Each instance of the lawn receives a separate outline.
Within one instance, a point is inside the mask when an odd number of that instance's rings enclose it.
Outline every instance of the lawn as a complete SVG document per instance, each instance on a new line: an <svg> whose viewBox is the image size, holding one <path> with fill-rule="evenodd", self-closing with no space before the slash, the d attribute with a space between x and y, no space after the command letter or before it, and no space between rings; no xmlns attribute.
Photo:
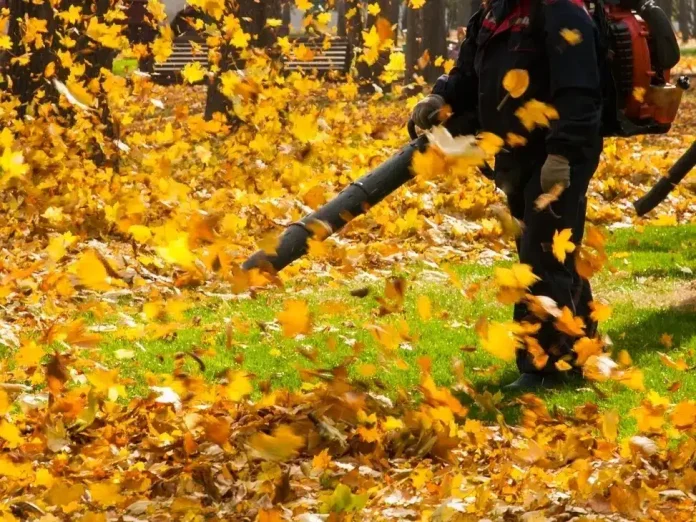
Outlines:
<svg viewBox="0 0 696 522"><path fill-rule="evenodd" d="M504 363L478 348L474 325L480 317L503 321L510 315L508 308L496 303L492 283L494 267L471 263L452 267L464 290L480 284L480 291L472 298L453 286L441 269L423 265L409 265L394 272L407 281L403 312L380 317L377 298L383 295L387 276L337 282L328 279L309 285L291 283L283 290L263 291L253 298L213 299L186 311L187 322L172 339L141 342L132 359L117 359L117 355L133 348L132 342L110 337L101 347L107 363L135 381L132 392L144 391L145 373L171 373L178 354L195 350L201 355L205 375L211 378L228 367L242 368L257 377L256 384L293 388L312 382L311 378L303 379L302 369L334 367L355 351L356 357L349 367L355 379L370 381L392 397L399 389L410 390L420 381L419 360L426 356L432 361L432 374L438 384L454 385L452 362L461 358L466 376L479 389L495 392L516 377L515 363ZM615 352L626 350L634 363L644 371L646 388L677 401L696 395L696 373L669 368L660 355L661 351L675 361L684 358L690 368L696 363L696 224L676 227L647 227L641 232L627 228L608 233L609 266L595 280L595 298L612 304L613 314L600 331L610 339ZM589 401L620 412L624 429L631 430L632 420L627 414L644 396L615 383L592 385L576 380L561 387L540 392L550 408L570 410ZM312 335L291 339L284 337L275 317L287 300L307 301L315 322ZM372 326L403 328L405 324L411 339L391 352L384 349L370 330ZM416 306L420 296L429 297L433 317L425 321ZM504 397L504 410L511 421L517 417L514 398ZM190 372L201 372L201 366L192 357L184 364ZM363 298L350 295L352 291L369 289Z"/></svg>

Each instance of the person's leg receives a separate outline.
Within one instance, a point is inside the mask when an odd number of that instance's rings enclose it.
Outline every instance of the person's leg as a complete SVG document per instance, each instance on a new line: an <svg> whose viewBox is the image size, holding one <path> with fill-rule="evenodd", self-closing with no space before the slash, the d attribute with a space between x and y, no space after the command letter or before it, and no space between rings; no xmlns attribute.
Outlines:
<svg viewBox="0 0 696 522"><path fill-rule="evenodd" d="M596 327L589 323L589 303L592 297L589 283L577 274L574 255L569 254L564 263L559 262L552 253L553 236L556 231L572 229L572 243L579 245L583 237L586 208L586 194L589 182L597 166L601 148L588 153L586 162L571 168L571 184L556 201L541 211L536 211L535 202L542 193L539 176L540 165L525 187L524 231L519 243L520 262L531 265L534 272L541 279L529 289L534 295L551 297L561 309L567 306L573 314L586 320L586 333L593 336ZM562 357L574 354L572 350L576 337L560 332L555 328L553 319L541 320L533 315L524 302L515 306L514 319L518 322L542 323L536 339L549 357L543 369L535 366L528 352L524 350L518 351L517 364L521 373L557 374L555 364Z"/></svg>

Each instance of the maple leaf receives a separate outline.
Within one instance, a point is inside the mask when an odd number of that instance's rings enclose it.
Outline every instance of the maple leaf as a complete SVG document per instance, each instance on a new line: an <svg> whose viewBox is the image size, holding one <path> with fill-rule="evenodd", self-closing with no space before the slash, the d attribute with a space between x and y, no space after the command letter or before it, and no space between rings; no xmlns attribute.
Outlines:
<svg viewBox="0 0 696 522"><path fill-rule="evenodd" d="M43 349L32 340L25 342L15 355L14 358L16 364L21 367L29 368L38 366L45 353Z"/></svg>
<svg viewBox="0 0 696 522"><path fill-rule="evenodd" d="M98 504L104 507L114 506L122 502L127 498L120 494L121 486L117 483L105 482L90 484L89 489L90 498Z"/></svg>
<svg viewBox="0 0 696 522"><path fill-rule="evenodd" d="M608 320L611 315L612 311L612 307L608 305L595 301L589 303L591 311L590 317L594 321L598 322L602 322Z"/></svg>
<svg viewBox="0 0 696 522"><path fill-rule="evenodd" d="M659 341L664 347L670 349L673 345L673 336L666 333L663 333L660 338Z"/></svg>
<svg viewBox="0 0 696 522"><path fill-rule="evenodd" d="M15 448L22 444L23 440L21 433L18 427L14 424L7 421L3 419L0 423L0 438L4 440L7 447L11 448Z"/></svg>
<svg viewBox="0 0 696 522"><path fill-rule="evenodd" d="M283 334L287 337L295 337L301 334L306 334L310 332L311 328L311 317L307 303L300 300L290 300L285 302L284 311L277 313L277 318L283 329Z"/></svg>
<svg viewBox="0 0 696 522"><path fill-rule="evenodd" d="M286 425L280 425L275 429L271 435L263 433L258 433L252 436L249 442L252 454L255 458L268 461L283 462L288 460L297 455L299 450L305 445L305 440L303 436L296 434L290 426Z"/></svg>
<svg viewBox="0 0 696 522"><path fill-rule="evenodd" d="M552 247L552 251L554 256L559 262L564 263L566 259L566 254L571 253L576 249L575 244L571 241L572 233L572 229L568 228L563 230L554 232Z"/></svg>
<svg viewBox="0 0 696 522"><path fill-rule="evenodd" d="M561 37L570 45L573 46L577 45L582 42L582 35L579 30L575 29L563 28L560 32Z"/></svg>
<svg viewBox="0 0 696 522"><path fill-rule="evenodd" d="M194 84L200 82L205 78L206 72L201 63L197 61L186 64L181 72L181 74L185 81L190 84Z"/></svg>
<svg viewBox="0 0 696 522"><path fill-rule="evenodd" d="M507 71L503 79L503 87L509 94L512 98L519 98L525 93L529 85L529 75L526 70L518 69L512 69Z"/></svg>
<svg viewBox="0 0 696 522"><path fill-rule="evenodd" d="M419 316L421 320L426 321L430 320L432 316L432 307L430 299L426 295L422 295L418 297L416 305Z"/></svg>
<svg viewBox="0 0 696 522"><path fill-rule="evenodd" d="M227 398L234 402L238 402L250 394L253 390L251 382L247 373L243 371L232 371L228 376L229 383L226 387L226 392Z"/></svg>
<svg viewBox="0 0 696 522"><path fill-rule="evenodd" d="M511 361L515 359L516 354L516 350L519 344L519 341L515 333L515 328L509 323L491 323L487 329L486 336L480 338L481 346L488 352L496 357L506 361Z"/></svg>
<svg viewBox="0 0 696 522"><path fill-rule="evenodd" d="M600 355L603 350L603 346L600 340L593 338L583 337L575 342L573 349L577 355L576 365L583 366L590 357Z"/></svg>
<svg viewBox="0 0 696 522"><path fill-rule="evenodd" d="M495 276L496 282L499 286L520 289L526 289L540 279L539 277L534 274L530 265L522 264L515 264L510 269L499 267L495 268Z"/></svg>
<svg viewBox="0 0 696 522"><path fill-rule="evenodd" d="M575 317L569 307L563 307L561 311L561 316L555 319L555 326L558 330L571 336L580 337L584 335L585 324L581 317Z"/></svg>
<svg viewBox="0 0 696 522"><path fill-rule="evenodd" d="M560 117L554 107L534 99L528 101L516 110L515 114L520 120L526 129L530 131L536 127L549 127L551 120L556 120Z"/></svg>
<svg viewBox="0 0 696 522"><path fill-rule="evenodd" d="M304 143L308 143L314 140L318 134L318 128L317 119L314 114L294 114L290 116L290 121L293 126L291 130L292 134L299 140Z"/></svg>

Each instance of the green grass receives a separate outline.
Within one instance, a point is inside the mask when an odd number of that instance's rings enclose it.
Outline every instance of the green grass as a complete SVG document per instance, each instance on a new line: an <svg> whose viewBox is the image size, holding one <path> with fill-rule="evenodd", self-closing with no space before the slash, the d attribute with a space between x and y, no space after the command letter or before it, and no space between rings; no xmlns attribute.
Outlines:
<svg viewBox="0 0 696 522"><path fill-rule="evenodd" d="M497 391L517 376L514 364L500 362L479 348L471 351L478 344L473 324L483 315L490 320L508 320L510 309L496 303L490 282L494 268L468 264L453 268L465 287L478 282L483 288L473 299L465 296L447 281L432 280L434 272L423 266L410 266L404 273L409 284L403 313L379 317L376 298L384 293L384 278L370 284L370 294L362 299L349 295L352 289L364 287L364 283L348 280L337 284L321 283L306 287L292 286L284 291L261 292L254 299L209 302L187 312L189 320L195 318L198 326L179 330L173 340L142 341L134 359L118 361L113 358L117 349L133 349L133 342L112 338L101 346L107 363L121 368L122 375L134 378L133 392L145 391L144 372L171 374L177 353L200 349L214 350L214 354L203 356L206 377L211 378L227 368L242 368L274 387L297 388L303 384L302 369L332 368L353 354L355 342L362 346L349 370L355 378L369 381L388 395L394 395L398 389L413 390L422 374L418 362L423 356L431 359L433 376L440 385L453 385L452 361L461 358L467 376L479 390ZM613 341L613 351L627 350L636 365L644 371L646 387L676 400L696 396L696 372L681 372L667 367L660 359L658 352L667 352L674 360L684 357L690 365L696 364L696 307L682 302L696 295L693 275L696 271L696 225L664 228L648 228L642 233L623 229L610 234L608 248L611 268L595 279L595 298L608 299L614 307L613 315L600 329ZM596 402L600 407L617 409L622 415L624 429L631 429L630 410L645 396L614 383L599 384L596 389L581 381L540 393L550 407L569 411L588 402ZM274 318L286 299L300 299L308 302L315 319L315 333L305 338L287 339L282 335ZM387 355L366 325L395 325L404 319L414 340ZM416 300L426 294L432 302L433 318L424 322L417 313ZM363 364L376 364L379 373L373 378L362 378L357 368ZM342 304L346 309L334 315L321 312L327 302ZM659 343L662 334L673 335L673 345L669 349ZM186 368L193 373L201 371L193 359L187 359ZM397 357L407 362L407 369L398 369L394 362ZM516 407L505 409L510 421L515 419ZM682 384L675 392L667 391L676 381Z"/></svg>
<svg viewBox="0 0 696 522"><path fill-rule="evenodd" d="M138 68L138 59L116 59L113 64L112 72L117 75L122 76L127 76Z"/></svg>

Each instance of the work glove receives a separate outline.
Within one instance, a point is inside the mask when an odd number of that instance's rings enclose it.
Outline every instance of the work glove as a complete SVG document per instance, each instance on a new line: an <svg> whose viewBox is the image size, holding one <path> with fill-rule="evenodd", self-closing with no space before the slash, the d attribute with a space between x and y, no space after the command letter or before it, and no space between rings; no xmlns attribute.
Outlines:
<svg viewBox="0 0 696 522"><path fill-rule="evenodd" d="M441 95L432 94L417 103L413 110L411 118L416 125L421 129L426 130L430 129L438 120L437 116L445 104L445 100Z"/></svg>
<svg viewBox="0 0 696 522"><path fill-rule="evenodd" d="M541 170L541 184L542 190L546 193L550 192L556 185L561 185L564 190L570 185L570 165L568 160L563 156L551 154L547 158Z"/></svg>

